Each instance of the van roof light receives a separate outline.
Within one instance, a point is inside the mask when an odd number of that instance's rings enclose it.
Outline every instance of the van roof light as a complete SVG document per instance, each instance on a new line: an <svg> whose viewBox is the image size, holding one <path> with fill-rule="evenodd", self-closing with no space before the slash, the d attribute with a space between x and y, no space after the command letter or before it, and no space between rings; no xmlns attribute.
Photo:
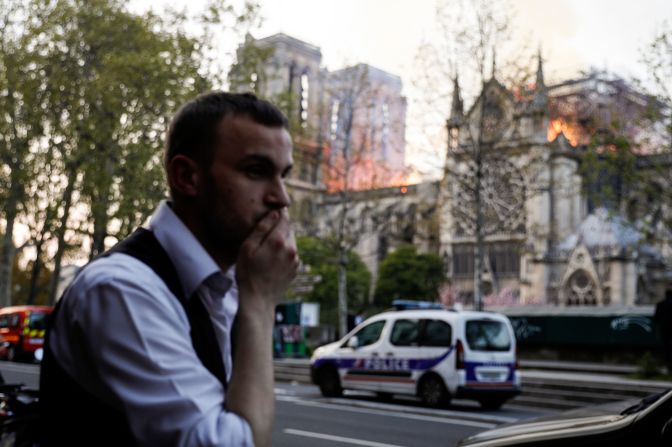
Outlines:
<svg viewBox="0 0 672 447"><path fill-rule="evenodd" d="M427 309L446 309L442 304L435 302L422 301L410 300L405 300L400 299L392 301L392 304L395 310L404 310Z"/></svg>

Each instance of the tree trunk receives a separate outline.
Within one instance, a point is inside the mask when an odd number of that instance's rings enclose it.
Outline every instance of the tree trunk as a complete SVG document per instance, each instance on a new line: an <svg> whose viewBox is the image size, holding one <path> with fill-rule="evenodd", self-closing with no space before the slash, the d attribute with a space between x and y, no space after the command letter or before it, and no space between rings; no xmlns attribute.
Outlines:
<svg viewBox="0 0 672 447"><path fill-rule="evenodd" d="M347 323L347 255L344 249L341 248L341 252L339 257L338 276L338 306L339 328L339 336L342 337L348 332Z"/></svg>
<svg viewBox="0 0 672 447"><path fill-rule="evenodd" d="M12 206L9 202L6 212L6 225L5 232L3 236L2 245L0 252L0 307L6 307L11 305L11 294L12 272L13 262L15 254L15 248L13 238L13 230L16 213L16 205Z"/></svg>
<svg viewBox="0 0 672 447"><path fill-rule="evenodd" d="M57 240L57 250L54 259L54 269L51 280L49 292L49 305L53 305L56 303L58 287L60 280L61 263L65 249L65 233L67 229L67 222L69 217L69 213L72 203L72 198L76 180L76 171L74 168L70 173L67 186L64 192L62 201L63 207L63 214L60 220L59 226L56 230Z"/></svg>
<svg viewBox="0 0 672 447"><path fill-rule="evenodd" d="M92 238L92 245L89 259L92 260L97 256L105 251L105 240L107 236L107 228L108 220L107 210L108 200L105 200L107 194L101 194L101 200L94 205L94 230Z"/></svg>
<svg viewBox="0 0 672 447"><path fill-rule="evenodd" d="M482 160L480 154L480 143L476 162L475 206L476 220L475 230L476 234L476 238L474 258L474 309L478 311L483 311L482 288L482 284L484 252L483 219L481 190L482 184Z"/></svg>
<svg viewBox="0 0 672 447"><path fill-rule="evenodd" d="M105 176L98 185L98 195L97 200L93 200L91 204L93 213L94 222L94 230L92 238L92 246L90 256L90 261L105 251L105 240L108 234L107 230L109 221L108 209L110 202L110 191L114 168L113 163L109 155L104 158L106 159L104 170L101 175Z"/></svg>
<svg viewBox="0 0 672 447"><path fill-rule="evenodd" d="M42 264L41 259L43 247L42 240L36 246L36 256L31 273L31 278L29 291L27 301L27 305L34 305L37 293L39 276L41 272Z"/></svg>
<svg viewBox="0 0 672 447"><path fill-rule="evenodd" d="M5 213L6 225L0 250L0 308L12 305L11 292L13 263L16 250L13 238L13 232L15 221L17 215L18 199L20 192L19 180L14 176L15 172L13 169L12 174L12 185L10 188L10 194L5 205Z"/></svg>

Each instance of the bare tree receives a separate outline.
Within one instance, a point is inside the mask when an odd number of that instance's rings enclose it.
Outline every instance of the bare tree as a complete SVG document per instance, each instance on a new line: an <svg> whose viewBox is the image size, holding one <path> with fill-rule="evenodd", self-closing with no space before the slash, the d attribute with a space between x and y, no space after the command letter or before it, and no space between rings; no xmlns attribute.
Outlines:
<svg viewBox="0 0 672 447"><path fill-rule="evenodd" d="M385 93L372 72L375 68L361 64L335 72L330 75L326 106L329 113L324 114L329 118L328 135L325 139L328 143L325 165L325 182L330 193L325 200L324 232L334 234L338 267L338 295L339 331L342 336L346 333L348 308L347 281L348 253L361 241L362 235L371 231L371 226L379 226L385 223L375 217L375 194L368 200L362 198L365 193L356 190L368 190L390 185L390 171L386 169L384 159L380 158L381 145L385 144L383 136L391 126L401 125L395 118L385 122L379 118L387 113L389 107L385 102Z"/></svg>
<svg viewBox="0 0 672 447"><path fill-rule="evenodd" d="M525 188L526 181L522 175L502 177L503 167L511 164L501 149L496 147L507 130L503 126L512 118L500 105L505 102L513 103L529 95L530 113L537 119L542 119L546 98L542 72L539 66L534 92L530 92L527 86L533 75L529 48L518 49L514 54L509 51L513 10L508 1L475 1L441 2L437 10L437 23L442 38L436 43L422 45L417 58L422 73L417 84L423 95L420 101L420 108L430 120L446 116L449 103L451 112L445 128L448 133L448 145L447 158L444 163L443 182L444 194L454 198L460 196L468 207L454 207L455 221L459 222L466 236L473 237L474 304L477 310L482 310L483 274L487 259L486 237L503 229L496 225L506 221L510 228L520 229L523 212L524 197L513 197L509 201L504 195L525 195L532 188ZM469 112L465 114L462 92L469 98L475 98ZM458 81L458 72L464 82L461 87ZM430 123L425 124L430 129L437 129ZM507 91L509 96L502 98L502 92ZM500 79L507 83L506 87L500 83ZM445 81L452 78L452 83Z"/></svg>

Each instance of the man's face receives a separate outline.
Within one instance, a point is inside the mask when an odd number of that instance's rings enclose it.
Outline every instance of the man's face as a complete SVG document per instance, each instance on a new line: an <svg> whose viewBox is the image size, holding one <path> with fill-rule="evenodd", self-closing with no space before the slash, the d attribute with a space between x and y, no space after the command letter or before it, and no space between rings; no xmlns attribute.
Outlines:
<svg viewBox="0 0 672 447"><path fill-rule="evenodd" d="M212 163L205 170L204 187L200 196L202 219L207 242L218 252L236 256L240 246L259 220L271 211L286 208L290 203L284 181L292 166L292 142L288 133L283 127L268 127L257 123L245 116L223 118L218 127L218 141L215 148Z"/></svg>

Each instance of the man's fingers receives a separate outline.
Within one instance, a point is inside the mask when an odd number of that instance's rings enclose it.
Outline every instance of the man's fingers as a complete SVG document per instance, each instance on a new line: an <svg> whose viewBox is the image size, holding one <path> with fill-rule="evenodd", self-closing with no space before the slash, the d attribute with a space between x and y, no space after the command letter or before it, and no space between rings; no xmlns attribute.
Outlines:
<svg viewBox="0 0 672 447"><path fill-rule="evenodd" d="M275 210L268 213L259 221L250 234L247 239L247 243L251 244L252 247L257 247L264 243L265 240L275 227L280 219L280 212Z"/></svg>
<svg viewBox="0 0 672 447"><path fill-rule="evenodd" d="M298 252L294 232L292 228L290 227L287 239L288 256L290 260L298 262Z"/></svg>

